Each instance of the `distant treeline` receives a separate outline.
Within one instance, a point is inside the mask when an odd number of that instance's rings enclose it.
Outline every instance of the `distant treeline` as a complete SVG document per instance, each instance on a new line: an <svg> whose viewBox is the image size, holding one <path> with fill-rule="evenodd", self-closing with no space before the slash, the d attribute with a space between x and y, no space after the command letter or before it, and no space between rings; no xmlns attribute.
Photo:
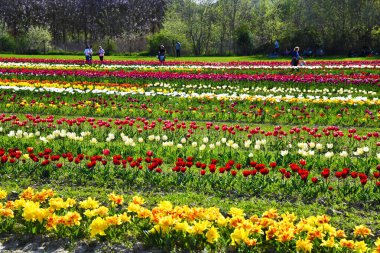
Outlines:
<svg viewBox="0 0 380 253"><path fill-rule="evenodd" d="M176 40L181 42L183 53L197 55L226 55L235 54L246 55L254 53L270 53L274 48L274 41L278 40L281 52L292 49L296 45L301 47L301 52L307 48L314 52L320 48L327 53L345 53L349 51L359 54L365 51L380 50L380 0L211 0L43 0L0 0L0 47L1 51L27 52L34 51L45 52L53 49L74 50L81 50L85 44L104 44L107 51L128 51L145 50L155 54L159 44L164 44L170 53ZM129 46L122 46L123 42Z"/></svg>

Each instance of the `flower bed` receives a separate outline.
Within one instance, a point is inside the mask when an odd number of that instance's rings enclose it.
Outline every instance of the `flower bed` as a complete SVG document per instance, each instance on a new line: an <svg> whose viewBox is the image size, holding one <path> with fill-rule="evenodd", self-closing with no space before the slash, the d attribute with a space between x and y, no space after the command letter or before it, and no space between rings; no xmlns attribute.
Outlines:
<svg viewBox="0 0 380 253"><path fill-rule="evenodd" d="M6 59L0 58L0 102L0 185L10 191L33 185L41 189L53 187L66 193L59 197L51 190L36 191L30 188L20 194L0 191L4 200L0 205L0 230L5 233L34 234L77 240L96 240L142 242L146 246L169 250L215 251L338 252L379 252L379 222L373 215L380 211L377 204L380 200L380 139L379 61L344 62L332 61L309 62L308 69L288 69L288 62L191 63L169 62L164 66L157 66L157 62L136 62L112 61L103 66L84 66L81 61L34 59ZM237 208L241 203L260 202L268 210L259 217L255 210ZM140 197L110 194L108 200L95 200L112 191L138 193L148 198L144 206ZM153 205L173 194L185 195L187 200L176 206L166 201ZM91 198L66 198L68 191L91 191ZM289 204L299 209L299 219L283 210L282 206ZM191 201L194 196L201 196L203 208ZM217 204L207 205L211 197L219 198ZM337 210L344 210L346 216L336 216ZM277 203L280 211L269 209ZM331 225L326 214L332 215Z"/></svg>
<svg viewBox="0 0 380 253"><path fill-rule="evenodd" d="M86 237L103 237L109 240L113 240L124 237L128 231L135 230L138 239L159 247L164 251L176 247L192 250L223 250L230 246L238 250L253 250L257 248L270 250L308 252L334 249L338 252L352 251L359 252L366 252L372 248L374 252L380 252L380 239L373 239L371 230L362 224L354 227L352 232L348 233L329 224L330 218L324 215L297 218L293 213L280 213L274 209L270 209L259 216L255 214L247 217L245 210L233 207L225 215L216 207L207 208L183 206L174 206L170 201L162 201L152 208L145 207L143 198L135 195L129 203L125 203L124 196L113 193L108 194L108 204L102 203L91 197L81 201L70 198L56 197L56 193L51 189L36 191L30 187L21 193L17 198L0 205L0 220L2 232L13 232L16 226L21 228L22 233L33 234L52 234L58 237L68 237L75 239ZM7 193L0 189L0 199L7 201Z"/></svg>

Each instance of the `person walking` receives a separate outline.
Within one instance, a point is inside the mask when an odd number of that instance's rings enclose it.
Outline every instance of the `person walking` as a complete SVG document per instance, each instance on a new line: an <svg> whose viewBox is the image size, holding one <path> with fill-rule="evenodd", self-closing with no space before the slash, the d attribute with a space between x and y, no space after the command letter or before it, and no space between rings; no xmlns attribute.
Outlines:
<svg viewBox="0 0 380 253"><path fill-rule="evenodd" d="M89 64L92 65L92 61L93 53L92 45L90 45L89 50Z"/></svg>
<svg viewBox="0 0 380 253"><path fill-rule="evenodd" d="M177 41L176 46L175 44L176 53L176 57L180 57L181 53L181 43Z"/></svg>
<svg viewBox="0 0 380 253"><path fill-rule="evenodd" d="M299 65L299 60L303 57L300 57L299 52L299 48L297 45L297 48L296 46L292 52L292 55L291 66L294 66L295 67Z"/></svg>
<svg viewBox="0 0 380 253"><path fill-rule="evenodd" d="M277 56L279 53L279 44L278 40L275 40L274 47L275 45L275 49L274 52Z"/></svg>
<svg viewBox="0 0 380 253"><path fill-rule="evenodd" d="M101 47L103 46L99 46L99 48L98 53L101 64L103 64L104 57L105 53L105 50Z"/></svg>
<svg viewBox="0 0 380 253"><path fill-rule="evenodd" d="M158 54L158 58L161 64L164 64L166 51L163 45L160 45L159 51Z"/></svg>
<svg viewBox="0 0 380 253"><path fill-rule="evenodd" d="M90 64L90 47L87 45L84 51L85 56L86 60L86 64Z"/></svg>

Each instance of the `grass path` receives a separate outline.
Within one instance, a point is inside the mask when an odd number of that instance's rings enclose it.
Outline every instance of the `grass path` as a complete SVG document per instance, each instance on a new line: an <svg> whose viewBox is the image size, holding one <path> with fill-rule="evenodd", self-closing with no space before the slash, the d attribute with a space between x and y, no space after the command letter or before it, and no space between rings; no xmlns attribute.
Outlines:
<svg viewBox="0 0 380 253"><path fill-rule="evenodd" d="M167 57L167 61L180 61L219 62L244 61L289 61L290 57L270 58L264 55L256 55L254 56L203 56L199 57L193 56L177 58L169 56ZM28 58L51 59L55 59L78 60L85 60L83 55L29 55L7 54L0 54L0 58ZM366 57L348 58L345 56L327 56L329 57L317 58L304 58L307 60L341 60L345 61L356 60L376 60L380 59L380 57ZM114 56L106 56L104 60L135 60L154 61L158 60L152 56L124 56L116 55ZM98 60L98 56L94 56L94 60Z"/></svg>

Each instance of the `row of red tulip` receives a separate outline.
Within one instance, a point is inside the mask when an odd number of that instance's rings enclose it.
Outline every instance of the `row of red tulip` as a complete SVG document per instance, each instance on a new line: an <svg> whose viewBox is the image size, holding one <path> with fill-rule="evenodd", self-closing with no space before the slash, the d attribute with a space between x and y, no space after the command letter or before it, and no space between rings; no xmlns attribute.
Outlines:
<svg viewBox="0 0 380 253"><path fill-rule="evenodd" d="M117 70L114 71L110 70L60 70L9 68L0 68L0 74L7 75L20 75L43 76L54 76L59 77L72 76L90 78L118 78L141 79L174 79L195 80L226 81L269 81L278 82L311 83L354 84L371 84L380 86L380 75L374 74L367 74L357 73L349 75L341 74L273 74L269 73L253 74L214 73L191 73L169 72L159 72L129 71Z"/></svg>
<svg viewBox="0 0 380 253"><path fill-rule="evenodd" d="M219 124L212 122L205 122L207 123L193 121L189 122L181 121L177 119L171 120L164 120L160 118L156 120L149 120L145 118L135 118L126 117L123 119L114 118L102 119L98 119L91 117L64 118L64 117L56 119L53 115L43 116L27 114L25 120L21 120L19 116L13 115L0 114L0 126L10 124L19 127L27 127L46 126L49 128L55 128L60 125L69 127L76 126L89 126L93 128L110 128L114 127L120 129L124 127L128 127L133 130L134 129L139 132L147 131L151 131L155 129L171 132L176 131L186 131L189 138L196 130L201 131L208 131L223 132L234 135L238 133L246 133L248 138L259 135L266 136L271 136L281 138L289 135L294 136L304 135L319 138L327 137L331 136L335 138L349 138L359 141L363 141L380 138L380 133L377 131L371 131L361 135L357 134L357 128L351 128L346 130L336 126L329 126L321 128L304 126L298 127L292 127L287 131L283 129L283 126L274 126L272 131L264 130L257 126L253 126L237 124ZM379 141L376 146L380 146Z"/></svg>
<svg viewBox="0 0 380 253"><path fill-rule="evenodd" d="M60 169L66 163L84 164L88 169L92 169L99 164L105 166L110 163L114 166L120 166L123 168L136 168L140 170L145 169L159 173L163 172L161 166L165 166L163 158L154 157L154 151L147 151L145 158L140 157L136 158L129 156L123 158L120 154L111 156L109 149L103 150L103 154L90 156L82 154L75 155L70 152L59 154L54 154L52 149L46 148L42 151L35 154L33 147L27 147L27 158L43 166L51 164ZM194 167L200 170L197 172L201 175L208 173L212 174L218 171L221 174L226 173L236 177L239 172L245 177L254 176L258 173L265 176L272 172L279 172L283 179L293 177L299 176L301 180L306 182L312 172L305 167L307 163L304 159L294 163L290 163L288 169L278 167L276 162L271 162L267 165L255 161L251 161L247 164L238 163L233 160L229 160L225 163L221 162L216 159L211 159L210 163L204 163L200 161L195 161L193 157L178 158L170 171L184 173ZM8 153L4 148L0 148L1 163L4 164L8 163L12 164L20 162L27 163L24 153L16 148L8 149ZM354 179L359 178L362 185L366 184L369 178L365 173L352 171L348 168L343 168L342 171L336 171L334 176L338 179L345 179L349 176ZM327 180L333 174L329 168L324 168L320 174L323 179ZM380 163L372 175L375 180L380 178ZM310 179L314 184L320 180L316 177Z"/></svg>

